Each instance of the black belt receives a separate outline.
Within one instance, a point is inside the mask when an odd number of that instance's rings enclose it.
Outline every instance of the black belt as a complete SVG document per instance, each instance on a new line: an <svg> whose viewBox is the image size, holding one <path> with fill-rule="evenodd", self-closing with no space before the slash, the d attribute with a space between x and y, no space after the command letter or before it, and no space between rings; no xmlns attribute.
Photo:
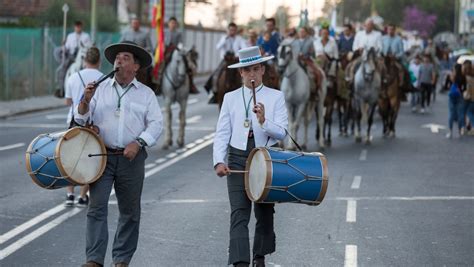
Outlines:
<svg viewBox="0 0 474 267"><path fill-rule="evenodd" d="M108 152L115 153L122 153L124 150L124 148L112 148L106 147L106 149Z"/></svg>

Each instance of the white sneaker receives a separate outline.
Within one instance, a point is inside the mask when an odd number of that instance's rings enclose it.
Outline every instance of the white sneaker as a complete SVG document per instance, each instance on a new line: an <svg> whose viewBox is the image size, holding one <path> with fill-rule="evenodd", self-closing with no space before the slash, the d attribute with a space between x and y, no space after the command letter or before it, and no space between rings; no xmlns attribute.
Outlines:
<svg viewBox="0 0 474 267"><path fill-rule="evenodd" d="M425 113L425 109L423 108L421 108L420 113L423 114Z"/></svg>
<svg viewBox="0 0 474 267"><path fill-rule="evenodd" d="M413 112L411 113L415 113L417 110L417 108L416 107L412 107L411 111Z"/></svg>
<svg viewBox="0 0 474 267"><path fill-rule="evenodd" d="M452 132L448 132L448 135L447 133L446 138L451 139L452 137Z"/></svg>
<svg viewBox="0 0 474 267"><path fill-rule="evenodd" d="M460 136L464 136L465 132L465 129L463 128L461 128L459 132Z"/></svg>

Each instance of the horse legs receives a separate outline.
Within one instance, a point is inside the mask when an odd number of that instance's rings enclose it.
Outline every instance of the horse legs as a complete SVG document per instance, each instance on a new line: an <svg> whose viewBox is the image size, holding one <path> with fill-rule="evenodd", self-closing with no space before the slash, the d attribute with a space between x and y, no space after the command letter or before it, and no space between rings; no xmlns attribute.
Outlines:
<svg viewBox="0 0 474 267"><path fill-rule="evenodd" d="M370 144L371 141L369 140L371 139L370 132L373 121L374 112L376 107L376 104L372 104L370 107L370 110L368 116L368 124L366 140L366 144Z"/></svg>
<svg viewBox="0 0 474 267"><path fill-rule="evenodd" d="M164 126L165 132L165 140L163 145L162 148L166 150L167 149L172 145L172 116L171 105L171 101L166 101L165 106L165 128Z"/></svg>
<svg viewBox="0 0 474 267"><path fill-rule="evenodd" d="M180 101L179 124L179 130L177 142L178 147L182 148L184 145L184 140L186 121L186 112L187 98L181 101Z"/></svg>
<svg viewBox="0 0 474 267"><path fill-rule="evenodd" d="M352 132L354 133L355 141L359 144L362 140L360 132L361 130L361 124L362 114L360 105L358 103L354 103L354 104L352 107L353 118L352 125Z"/></svg>
<svg viewBox="0 0 474 267"><path fill-rule="evenodd" d="M329 146L331 146L331 132L332 120L333 104L331 104L326 107L326 110L324 118L324 124L323 135L326 139L326 141L325 143Z"/></svg>
<svg viewBox="0 0 474 267"><path fill-rule="evenodd" d="M390 104L392 108L391 109L390 119L389 130L389 136L391 137L395 137L395 124L397 119L400 106L400 101L397 99L391 99Z"/></svg>

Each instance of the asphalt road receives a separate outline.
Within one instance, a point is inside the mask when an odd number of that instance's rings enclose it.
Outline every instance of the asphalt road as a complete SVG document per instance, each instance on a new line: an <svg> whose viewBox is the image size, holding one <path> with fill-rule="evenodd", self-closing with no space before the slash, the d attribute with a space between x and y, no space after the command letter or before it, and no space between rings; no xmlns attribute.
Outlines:
<svg viewBox="0 0 474 267"><path fill-rule="evenodd" d="M317 207L295 204L276 204L275 224L277 239L277 252L267 257L267 266L474 266L474 137L446 139L444 129L437 130L423 125L432 124L447 126L447 97L439 94L432 110L429 114L412 114L405 102L400 112L396 139L382 139L380 120L376 120L372 145L356 144L352 138L338 137L334 127L333 146L324 151L329 163L330 181L325 200ZM217 107L206 104L206 95L191 98L187 116L186 148L179 150L175 147L166 151L157 146L149 149L146 178L142 199L142 216L139 246L131 264L135 266L225 266L227 258L229 207L225 180L215 176L212 167L212 138L218 114ZM66 109L62 109L20 116L0 121L0 200L0 266L80 266L85 260L85 209L63 207L66 189L46 190L33 184L25 169L25 150L33 138L40 134L64 129ZM113 237L118 213L115 197L111 196L109 213L109 236ZM310 139L308 151L318 151L315 139ZM105 265L111 265L111 238ZM314 134L314 121L309 132ZM252 238L254 220L250 226Z"/></svg>

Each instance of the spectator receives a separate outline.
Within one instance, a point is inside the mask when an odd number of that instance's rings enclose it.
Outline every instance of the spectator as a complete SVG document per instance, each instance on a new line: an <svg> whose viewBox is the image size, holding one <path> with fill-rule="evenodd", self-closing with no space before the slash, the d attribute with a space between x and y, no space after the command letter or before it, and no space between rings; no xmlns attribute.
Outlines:
<svg viewBox="0 0 474 267"><path fill-rule="evenodd" d="M449 116L448 120L449 126L449 131L446 137L451 139L453 136L453 122L456 121L458 122L459 134L460 136L464 135L464 131L463 96L462 98L463 93L466 89L466 79L462 72L462 67L460 64L456 64L453 71L451 80L453 81L448 95L449 97Z"/></svg>

